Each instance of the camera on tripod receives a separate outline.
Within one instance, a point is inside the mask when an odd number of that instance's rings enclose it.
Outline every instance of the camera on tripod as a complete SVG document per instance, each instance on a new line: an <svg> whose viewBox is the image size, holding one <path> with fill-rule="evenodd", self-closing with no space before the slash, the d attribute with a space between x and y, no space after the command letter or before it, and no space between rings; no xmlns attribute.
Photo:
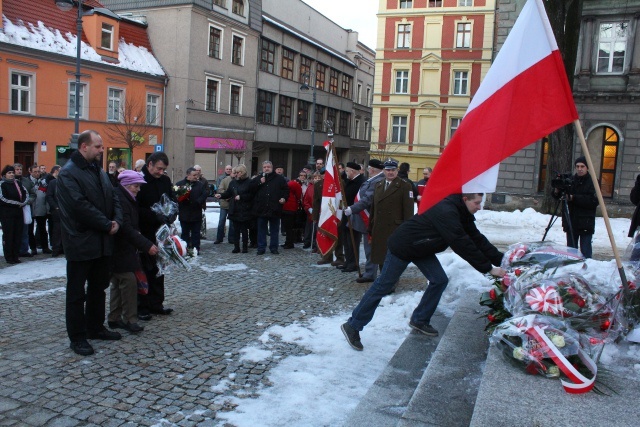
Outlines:
<svg viewBox="0 0 640 427"><path fill-rule="evenodd" d="M573 175L570 173L557 173L555 178L551 179L551 185L553 189L556 189L563 193L572 188L573 184Z"/></svg>

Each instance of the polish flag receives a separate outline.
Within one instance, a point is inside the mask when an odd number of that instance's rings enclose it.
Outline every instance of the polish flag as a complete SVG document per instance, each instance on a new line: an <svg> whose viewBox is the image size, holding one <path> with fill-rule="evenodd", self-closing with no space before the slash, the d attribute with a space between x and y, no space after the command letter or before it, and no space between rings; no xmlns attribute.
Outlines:
<svg viewBox="0 0 640 427"><path fill-rule="evenodd" d="M324 141L324 147L328 151L325 164L326 170L324 176L322 192L322 198L319 219L319 225L316 238L319 250L323 256L330 252L335 246L338 236L338 225L342 216L341 203L342 197L337 166L334 160L334 151L332 148L332 141Z"/></svg>
<svg viewBox="0 0 640 427"><path fill-rule="evenodd" d="M369 227L370 219L370 214L368 210L367 209L363 209L359 214L364 224L366 229L370 228ZM356 195L354 199L354 204L358 202L360 199L360 190Z"/></svg>
<svg viewBox="0 0 640 427"><path fill-rule="evenodd" d="M480 193L495 192L499 163L523 148L578 118L562 59L546 14L542 0L528 0L494 62L473 98L461 123L436 165L425 189L419 208L420 214L451 194L476 192Z"/></svg>

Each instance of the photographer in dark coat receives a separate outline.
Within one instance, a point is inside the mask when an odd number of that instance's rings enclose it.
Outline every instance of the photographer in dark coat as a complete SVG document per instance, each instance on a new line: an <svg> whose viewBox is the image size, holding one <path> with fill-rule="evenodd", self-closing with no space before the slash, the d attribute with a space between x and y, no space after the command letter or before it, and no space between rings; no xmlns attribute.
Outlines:
<svg viewBox="0 0 640 427"><path fill-rule="evenodd" d="M156 203L160 201L162 195L166 194L170 199L175 201L173 196L171 179L164 174L169 164L168 156L163 152L155 152L149 156L147 163L142 169L146 184L142 184L137 197L140 217L140 230L143 235L152 242L156 242L155 233L164 224L170 224L174 222L176 217L169 218L155 213L151 208ZM158 269L156 262L156 257L146 254L141 254L143 269L148 279L149 291L147 295L138 295L138 317L142 320L151 320L151 314L168 315L174 310L163 306L165 297L164 284L164 275L157 277Z"/></svg>
<svg viewBox="0 0 640 427"><path fill-rule="evenodd" d="M592 258L592 238L595 227L595 219L598 202L594 185L589 175L585 157L582 156L576 159L575 164L576 173L571 180L571 184L565 191L568 205L570 225L564 215L562 215L562 224L564 232L567 234L567 246L577 248L579 248L585 258ZM554 188L552 195L555 199L562 197L563 193L560 188Z"/></svg>
<svg viewBox="0 0 640 427"><path fill-rule="evenodd" d="M633 214L628 234L628 237L633 237L637 229L640 224L640 174L636 178L635 184L630 193L630 200L636 207ZM634 247L630 257L630 261L636 261L640 260L640 233L634 242Z"/></svg>
<svg viewBox="0 0 640 427"><path fill-rule="evenodd" d="M91 355L95 351L86 339L117 340L121 338L120 334L104 328L105 312L105 291L109 284L111 261L113 250L113 237L118 231L123 221L122 211L119 200L107 175L100 166L104 146L101 136L95 131L88 130L79 134L77 149L58 175L56 194L61 220L63 246L67 262L66 323L71 349L79 355Z"/></svg>
<svg viewBox="0 0 640 427"><path fill-rule="evenodd" d="M269 248L272 254L279 254L278 250L280 229L280 220L283 206L289 196L289 188L284 177L273 172L273 167L272 162L267 160L262 163L263 172L250 181L250 187L254 193L253 209L252 210L253 214L257 219L257 238L258 242L257 255L264 255L267 245L266 238L268 229L270 233L270 241Z"/></svg>
<svg viewBox="0 0 640 427"><path fill-rule="evenodd" d="M436 255L449 247L479 272L501 277L506 273L503 269L493 265L500 265L503 254L482 235L476 227L474 214L480 209L483 195L478 193L451 195L420 215L416 215L400 224L388 240L388 250L381 273L367 291L347 322L341 328L350 345L357 350L363 349L359 333L371 320L380 301L394 286L409 264L413 262L428 279L428 286L420 302L413 312L409 323L410 327L428 336L438 336L438 331L430 325L430 320L448 283L448 278Z"/></svg>

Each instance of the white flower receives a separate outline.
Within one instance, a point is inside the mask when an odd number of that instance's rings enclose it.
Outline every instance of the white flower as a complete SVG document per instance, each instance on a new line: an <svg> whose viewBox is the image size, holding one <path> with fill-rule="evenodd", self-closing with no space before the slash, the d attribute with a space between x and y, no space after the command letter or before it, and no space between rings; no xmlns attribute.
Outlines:
<svg viewBox="0 0 640 427"><path fill-rule="evenodd" d="M561 335L555 334L550 337L552 342L557 348L561 348L565 346L565 340L563 336Z"/></svg>
<svg viewBox="0 0 640 427"><path fill-rule="evenodd" d="M524 360L525 358L526 353L524 349L521 347L517 347L513 349L513 357L518 360Z"/></svg>
<svg viewBox="0 0 640 427"><path fill-rule="evenodd" d="M553 365L555 366L550 366L547 371L547 376L550 377L558 377L560 376L560 372L558 366L557 366Z"/></svg>

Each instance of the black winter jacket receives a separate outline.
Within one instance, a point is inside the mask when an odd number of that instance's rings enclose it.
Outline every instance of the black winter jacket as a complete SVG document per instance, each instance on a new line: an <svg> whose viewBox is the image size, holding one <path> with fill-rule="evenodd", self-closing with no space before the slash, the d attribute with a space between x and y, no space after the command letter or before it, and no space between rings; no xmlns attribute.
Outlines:
<svg viewBox="0 0 640 427"><path fill-rule="evenodd" d="M123 221L122 212L119 200L107 175L97 163L89 164L77 150L61 170L57 179L56 195L61 217L62 240L64 251L68 261L84 261L112 255L113 245L113 236L109 234L112 226L111 222L115 221L121 226Z"/></svg>
<svg viewBox="0 0 640 427"><path fill-rule="evenodd" d="M261 184L262 173L250 181L250 187L254 194L254 198L252 211L254 216L259 217L280 217L283 205L278 202L281 199L287 200L289 195L289 188L287 183L283 176L277 174L273 172L265 176L266 182Z"/></svg>
<svg viewBox="0 0 640 427"><path fill-rule="evenodd" d="M630 200L636 207L636 208L631 219L631 223L628 235L628 237L633 237L638 225L640 225L640 173L636 178L635 184L630 194Z"/></svg>
<svg viewBox="0 0 640 427"><path fill-rule="evenodd" d="M175 184L178 186L183 186L190 183L191 185L190 195L188 199L179 202L179 220L182 222L198 222L202 221L202 206L207 197L207 191L206 191L203 183L199 181L190 182L184 179Z"/></svg>
<svg viewBox="0 0 640 427"><path fill-rule="evenodd" d="M479 272L486 273L490 271L493 265L499 266L504 255L481 234L475 225L475 217L469 212L459 193L446 198L422 214L414 216L400 225L391 236L388 241L388 248L392 254L404 260L409 261L420 259L444 251L449 247Z"/></svg>
<svg viewBox="0 0 640 427"><path fill-rule="evenodd" d="M140 191L137 196L137 200L140 214L140 231L145 237L153 242L156 242L155 233L163 223L151 209L151 206L160 201L162 194L167 194L171 200L176 201L173 195L171 180L168 176L163 175L159 178L155 178L150 174L146 164L142 169L146 184L142 184Z"/></svg>
<svg viewBox="0 0 640 427"><path fill-rule="evenodd" d="M123 223L115 236L114 251L112 259L113 268L112 271L117 273L141 271L141 266L138 251L145 253L152 247L153 243L143 236L139 230L139 215L137 201L130 195L126 189L119 185L114 190L119 198L123 213Z"/></svg>
<svg viewBox="0 0 640 427"><path fill-rule="evenodd" d="M243 178L243 179L231 181L227 190L221 194L221 198L225 199L229 199L230 204L229 206L228 215L231 220L239 222L245 222L249 221L253 218L252 211L254 195L250 187L251 180L248 178ZM235 200L235 196L240 196L240 200Z"/></svg>
<svg viewBox="0 0 640 427"><path fill-rule="evenodd" d="M569 215L573 232L577 234L593 234L595 229L595 219L598 202L594 185L589 174L581 177L574 173L571 187L566 190L567 195L573 196L571 201L568 202ZM562 224L564 232L569 232L569 228L565 216L562 214ZM552 192L554 198L558 198L561 196Z"/></svg>
<svg viewBox="0 0 640 427"><path fill-rule="evenodd" d="M28 191L18 180L18 184L20 187L20 193L15 184L16 180L8 181L2 180L0 183L0 216L10 217L21 216L22 214L22 207L28 202Z"/></svg>

